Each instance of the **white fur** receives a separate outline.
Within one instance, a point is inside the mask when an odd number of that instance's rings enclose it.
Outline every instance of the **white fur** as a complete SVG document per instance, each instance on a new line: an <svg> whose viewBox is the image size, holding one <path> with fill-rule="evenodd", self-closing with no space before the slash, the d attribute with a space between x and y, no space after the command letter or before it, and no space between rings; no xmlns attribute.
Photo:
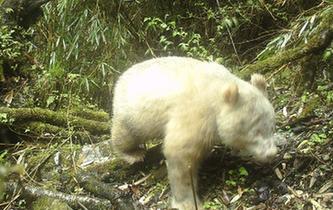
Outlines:
<svg viewBox="0 0 333 210"><path fill-rule="evenodd" d="M175 57L163 57L149 60L135 65L129 69L121 76L116 84L113 108L112 140L114 148L124 159L131 163L142 160L144 156L144 152L139 145L152 138L164 138L164 146L163 151L168 163L168 173L173 196L173 206L182 209L194 209L193 199L189 176L192 174L196 185L196 175L200 162L211 149L213 145L222 144L244 151L253 155L256 159L264 161L275 155L277 151L273 135L275 123L273 107L265 96L266 92L262 87L264 83L260 83L261 87L257 87L240 79L229 72L224 66L214 63L200 61L191 58Z"/></svg>

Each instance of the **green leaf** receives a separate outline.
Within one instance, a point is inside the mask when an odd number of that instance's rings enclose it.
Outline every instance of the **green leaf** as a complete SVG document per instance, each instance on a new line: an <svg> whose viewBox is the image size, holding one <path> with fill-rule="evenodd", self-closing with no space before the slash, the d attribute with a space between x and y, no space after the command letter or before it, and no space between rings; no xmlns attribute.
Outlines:
<svg viewBox="0 0 333 210"><path fill-rule="evenodd" d="M238 26L239 24L239 23L236 17L232 17L232 21L234 25L234 26Z"/></svg>
<svg viewBox="0 0 333 210"><path fill-rule="evenodd" d="M55 96L49 96L46 102L46 104L47 102L46 107L50 107L48 106L51 105L55 100Z"/></svg>
<svg viewBox="0 0 333 210"><path fill-rule="evenodd" d="M332 51L330 50L326 50L323 55L323 59L324 61L328 61L332 56L332 53L333 49Z"/></svg>
<svg viewBox="0 0 333 210"><path fill-rule="evenodd" d="M231 28L233 26L233 22L229 19L228 18L224 20L225 23L227 27Z"/></svg>
<svg viewBox="0 0 333 210"><path fill-rule="evenodd" d="M239 170L240 177L241 176L248 176L249 175L247 171L244 167L240 167Z"/></svg>
<svg viewBox="0 0 333 210"><path fill-rule="evenodd" d="M319 134L319 137L322 138L326 139L327 137L328 136L324 133Z"/></svg>
<svg viewBox="0 0 333 210"><path fill-rule="evenodd" d="M8 120L7 116L8 118L7 113L0 113L0 122L5 122L3 123L8 122Z"/></svg>
<svg viewBox="0 0 333 210"><path fill-rule="evenodd" d="M86 89L89 93L90 91L90 87L88 78L85 78L85 81Z"/></svg>
<svg viewBox="0 0 333 210"><path fill-rule="evenodd" d="M235 181L231 180L226 180L226 183L227 185L235 187L237 184Z"/></svg>
<svg viewBox="0 0 333 210"><path fill-rule="evenodd" d="M6 162L4 161L6 156L7 156L8 152L8 150L4 150L4 151L0 153L0 163L4 164Z"/></svg>
<svg viewBox="0 0 333 210"><path fill-rule="evenodd" d="M311 142L317 143L320 144L324 143L327 138L326 134L322 133L323 134L318 134L314 133L316 134L312 134L310 138Z"/></svg>
<svg viewBox="0 0 333 210"><path fill-rule="evenodd" d="M5 8L5 13L12 13L14 10L11 8Z"/></svg>

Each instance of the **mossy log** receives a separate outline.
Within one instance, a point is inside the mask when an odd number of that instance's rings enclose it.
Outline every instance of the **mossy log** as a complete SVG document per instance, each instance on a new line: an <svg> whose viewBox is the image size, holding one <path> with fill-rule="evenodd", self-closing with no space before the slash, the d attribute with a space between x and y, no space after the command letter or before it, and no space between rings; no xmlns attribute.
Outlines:
<svg viewBox="0 0 333 210"><path fill-rule="evenodd" d="M85 130L89 132L94 135L110 134L110 127L109 123L93 120L85 119L80 117L76 117L63 112L57 112L46 109L38 108L14 108L0 107L0 113L4 119L0 120L0 124L5 124L10 125L21 124L29 122L33 122L37 121L61 127L66 127L72 126L76 130ZM59 129L55 127L48 126L49 129L57 131Z"/></svg>
<svg viewBox="0 0 333 210"><path fill-rule="evenodd" d="M308 42L300 45L294 48L289 49L272 56L262 61L258 61L253 64L246 66L240 71L239 76L243 78L249 78L251 74L255 73L259 73L264 74L272 70L277 69L283 65L292 62L296 61L306 56L313 54L317 54L322 52L332 43L333 39L333 9L323 10L321 21L316 30L316 33L310 38Z"/></svg>
<svg viewBox="0 0 333 210"><path fill-rule="evenodd" d="M72 109L68 110L71 115L79 117L86 119L87 119L104 122L108 122L110 119L109 114L103 111L97 111L91 110L85 107L79 106L81 107L76 107ZM65 110L64 112L66 112Z"/></svg>
<svg viewBox="0 0 333 210"><path fill-rule="evenodd" d="M47 141L51 139L62 139L66 138L71 137L73 143L78 144L87 144L96 143L110 139L109 135L98 135L100 136L92 135L90 132L86 131L81 131L69 130L65 128L57 126L52 125L47 123L39 122L26 122L28 123L23 123L16 126L13 130L17 131L19 130L20 132L28 135L38 139L39 140L43 140Z"/></svg>

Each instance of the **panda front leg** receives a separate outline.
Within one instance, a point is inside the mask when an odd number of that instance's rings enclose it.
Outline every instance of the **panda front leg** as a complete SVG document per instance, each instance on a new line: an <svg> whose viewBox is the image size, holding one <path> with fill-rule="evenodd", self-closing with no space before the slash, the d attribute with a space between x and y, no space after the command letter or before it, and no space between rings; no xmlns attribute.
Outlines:
<svg viewBox="0 0 333 210"><path fill-rule="evenodd" d="M197 189L198 187L197 179L198 181L198 169L202 161L210 147L210 141L206 142L202 135L202 130L197 128L203 127L199 123L195 124L189 124L181 120L172 120L168 123L164 144L163 152L166 158L168 172L168 176L172 195L172 208L176 208L180 210L190 210L203 209L199 198Z"/></svg>

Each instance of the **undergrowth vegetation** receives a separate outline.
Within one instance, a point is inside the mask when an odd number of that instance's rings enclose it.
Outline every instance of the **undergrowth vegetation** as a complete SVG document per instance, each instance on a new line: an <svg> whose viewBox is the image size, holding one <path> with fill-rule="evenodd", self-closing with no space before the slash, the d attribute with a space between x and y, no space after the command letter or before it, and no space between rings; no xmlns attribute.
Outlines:
<svg viewBox="0 0 333 210"><path fill-rule="evenodd" d="M33 88L37 93L36 102L38 106L60 108L59 104L68 104L68 95L76 96L81 100L88 101L99 104L105 109L109 109L111 89L117 75L133 63L152 57L167 55L185 55L203 59L216 61L232 68L237 68L256 58L262 59L288 46L297 44L298 40L306 41L307 37L316 26L319 15L315 7L320 7L320 1L306 2L280 1L272 3L264 3L260 1L242 1L238 2L224 1L209 2L203 1L175 1L171 2L141 1L79 1L68 1L50 2L44 8L44 16L35 27L31 29L34 39L34 46L31 51L36 59L39 70L35 77L35 84ZM327 49L324 59L329 60L331 50Z"/></svg>

